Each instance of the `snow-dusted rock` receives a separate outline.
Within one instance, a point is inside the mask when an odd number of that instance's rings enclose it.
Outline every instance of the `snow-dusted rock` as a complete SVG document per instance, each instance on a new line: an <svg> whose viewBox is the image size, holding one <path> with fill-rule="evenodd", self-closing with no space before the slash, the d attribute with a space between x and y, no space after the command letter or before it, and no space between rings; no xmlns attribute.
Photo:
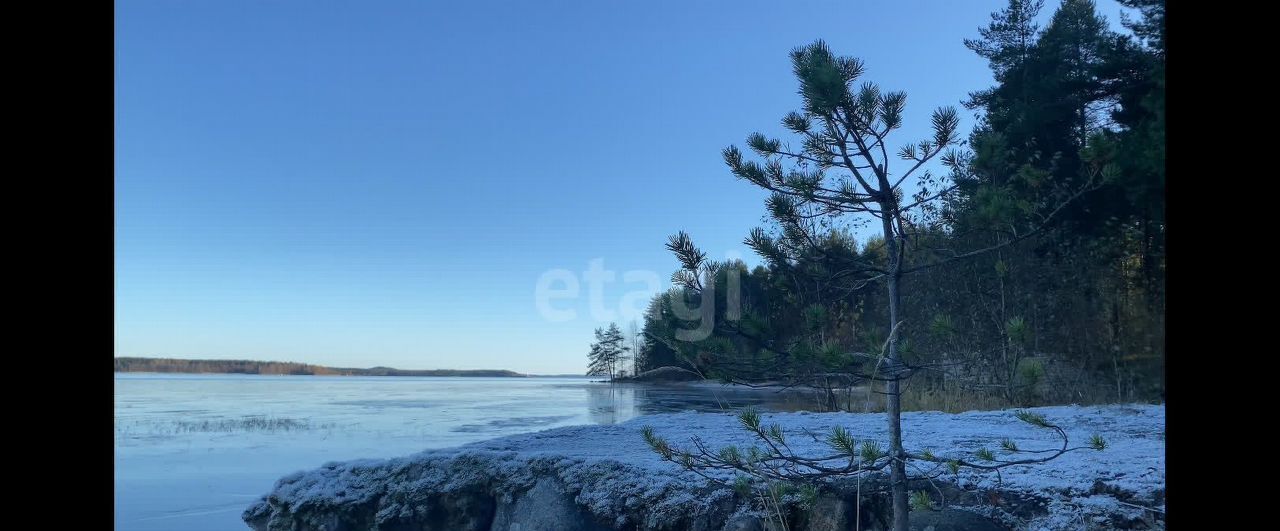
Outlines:
<svg viewBox="0 0 1280 531"><path fill-rule="evenodd" d="M771 529L767 519L744 498L660 459L647 447L640 432L646 424L673 444L684 445L695 436L714 446L752 444L733 414L679 413L641 417L620 425L567 427L485 441L449 450L435 450L396 459L336 463L281 478L271 492L244 512L244 520L257 531L453 530L586 531L613 529L678 529L682 530ZM916 515L916 529L1092 529L1163 527L1164 455L1164 406L1130 405L1123 406L1035 408L1068 431L1073 446L1085 444L1091 434L1100 433L1109 441L1107 450L1072 452L1050 463L1005 469L1000 475L963 472L944 481L912 484L945 502L942 513ZM1027 450L1056 447L1052 434L1019 422L1010 411L951 413L922 412L903 415L904 440L908 450L930 450L939 456L966 455L986 446L999 454L999 440L1008 437ZM859 516L864 530L882 529L888 522L884 496L865 494L859 501L847 485L836 485L809 509L794 508L789 519L793 529L845 529ZM780 424L790 435L790 446L802 453L829 453L829 449L802 432L827 433L833 426L845 426L858 439L888 440L883 414L801 413L763 414L764 424ZM965 518L973 522L956 528Z"/></svg>

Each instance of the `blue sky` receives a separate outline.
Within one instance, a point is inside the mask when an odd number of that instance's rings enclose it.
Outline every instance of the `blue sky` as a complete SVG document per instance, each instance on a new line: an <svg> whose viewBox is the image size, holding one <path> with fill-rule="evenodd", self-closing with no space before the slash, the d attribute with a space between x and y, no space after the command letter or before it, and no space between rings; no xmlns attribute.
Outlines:
<svg viewBox="0 0 1280 531"><path fill-rule="evenodd" d="M287 360L338 366L421 368L502 368L533 373L581 373L594 327L635 316L623 303L642 300L656 277L664 289L677 263L663 247L668 235L686 229L713 259L737 256L757 262L741 240L763 217L764 194L726 172L719 151L755 130L781 135L780 117L799 106L787 51L821 37L838 53L866 61L866 79L909 94L901 143L926 137L929 113L993 82L984 61L962 46L1004 1L691 2L125 1L116 2L116 355ZM551 319L539 309L534 292L554 269L577 278L578 296L548 301L553 311L575 311L573 319ZM583 276L594 260L615 279L592 287ZM1099 9L1116 24L1118 8L1108 0ZM974 122L961 107L965 132Z"/></svg>

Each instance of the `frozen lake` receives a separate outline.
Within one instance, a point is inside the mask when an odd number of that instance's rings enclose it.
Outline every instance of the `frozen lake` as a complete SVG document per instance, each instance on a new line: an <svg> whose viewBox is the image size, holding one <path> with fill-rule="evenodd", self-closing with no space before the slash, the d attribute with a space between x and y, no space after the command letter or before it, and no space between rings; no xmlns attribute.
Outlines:
<svg viewBox="0 0 1280 531"><path fill-rule="evenodd" d="M238 516L255 499L270 490L277 477L332 461L400 456L431 448L449 447L490 438L569 425L618 423L644 414L685 411L717 411L751 405L767 410L805 409L802 399L769 391L702 385L653 386L595 383L586 378L365 377L152 374L118 373L115 377L115 528L121 531L184 530L191 531L247 529Z"/></svg>

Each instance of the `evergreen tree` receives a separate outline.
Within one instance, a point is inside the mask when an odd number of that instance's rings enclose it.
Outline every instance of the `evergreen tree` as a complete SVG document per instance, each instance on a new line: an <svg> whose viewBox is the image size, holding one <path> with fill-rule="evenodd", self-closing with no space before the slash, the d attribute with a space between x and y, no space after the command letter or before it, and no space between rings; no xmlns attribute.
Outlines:
<svg viewBox="0 0 1280 531"><path fill-rule="evenodd" d="M611 323L607 329L599 328L594 331L596 340L591 346L588 356L589 364L587 374L600 376L608 375L612 381L626 358L626 353L631 349L625 343L625 338L616 323Z"/></svg>
<svg viewBox="0 0 1280 531"><path fill-rule="evenodd" d="M1019 76L1026 76L1025 65L1029 62L1038 33L1039 27L1034 21L1043 5L1043 0L1009 0L1009 5L1003 10L991 15L992 20L988 26L979 30L982 39L965 39L964 45L988 61L998 83L1004 83L1011 72ZM996 88L970 93L970 99L965 104L969 109L989 105L996 92ZM1027 98L1024 92L1022 99Z"/></svg>
<svg viewBox="0 0 1280 531"><path fill-rule="evenodd" d="M1122 5L1126 7L1139 10L1141 19L1135 21L1125 17L1124 25L1145 42L1146 46L1163 59L1165 52L1165 0L1116 0Z"/></svg>
<svg viewBox="0 0 1280 531"><path fill-rule="evenodd" d="M610 323L610 325L603 335L602 344L608 353L609 371L611 378L615 377L623 366L628 358L627 353L630 349L626 344L625 338L622 332L616 323Z"/></svg>
<svg viewBox="0 0 1280 531"><path fill-rule="evenodd" d="M990 267L980 274L997 286L999 298L988 303L999 310L995 329L1007 346L1006 320L1017 315L1077 315L1083 313L1099 316L1064 329L1062 318L1050 323L1061 329L1053 343L1078 350L1082 370L1094 370L1094 352L1108 352L1096 361L1105 362L1119 380L1121 372L1139 370L1162 375L1158 365L1125 368L1126 360L1156 364L1163 354L1164 191L1164 98L1163 1L1131 0L1124 5L1142 10L1142 20L1124 22L1142 41L1114 33L1089 0L1065 0L1036 40L1023 64L992 65L994 73L1023 71L1026 75L1004 75L981 104L982 122L971 136L973 177L966 185L951 222L956 232L987 243L1002 242L1001 225L1036 215L1025 207L1070 189L1063 184L1087 178L1086 156L1110 158L1114 172L1088 199L1069 206L1057 218L1062 222L1027 247L999 256L1000 274ZM1014 270L1048 271L1063 270L1061 275L1020 279ZM1005 294L1022 290L1039 296L1007 305ZM1072 346L1082 338L1099 338L1096 344ZM1116 399L1124 399L1123 383L1116 382ZM975 302L994 298L990 295L974 294ZM985 47L998 49L998 43L988 42Z"/></svg>
<svg viewBox="0 0 1280 531"><path fill-rule="evenodd" d="M607 375L611 376L611 369L612 363L611 354L604 340L604 331L601 327L594 330L596 340L591 344L588 356L589 363L587 375L592 376L602 376Z"/></svg>
<svg viewBox="0 0 1280 531"><path fill-rule="evenodd" d="M734 175L771 193L766 206L780 233L770 235L760 228L752 232L746 243L780 269L808 258L829 257L819 229L860 214L879 222L880 235L863 254L848 253L832 268L815 270L814 283L836 285L850 293L875 282L885 287L888 332L879 355L854 352L847 340L825 341L816 352L802 344L794 350L756 336L760 346L782 353L784 359L825 357L840 365L863 368L848 375L884 383L889 427L888 463L895 531L906 531L908 515L906 462L911 458L903 448L901 425L902 381L920 368L903 359L903 280L906 275L997 250L1025 238L1040 229L1013 226L1015 236L997 245L961 252L936 253L920 247L921 236L938 227L938 203L954 195L959 184L935 177L926 166L936 159L958 180L971 179L967 156L951 148L959 144L957 112L951 108L938 109L932 114L933 137L904 145L896 154L906 169L892 170L887 136L901 126L906 93L884 92L868 81L855 88L864 71L861 60L834 55L821 40L791 52L793 70L799 82L804 109L784 116L781 124L802 139L799 150L757 132L749 136L746 143L762 161L748 160L736 146L726 147L722 156ZM683 267L672 279L696 294L714 297L719 290L716 274L724 265L708 261L683 232L667 243ZM815 305L806 316L816 330L833 317L828 306ZM1060 205L1031 205L1047 219L1062 209ZM1092 179L1065 197L1068 201L1090 189ZM1085 158L1095 177L1100 171L1101 161Z"/></svg>

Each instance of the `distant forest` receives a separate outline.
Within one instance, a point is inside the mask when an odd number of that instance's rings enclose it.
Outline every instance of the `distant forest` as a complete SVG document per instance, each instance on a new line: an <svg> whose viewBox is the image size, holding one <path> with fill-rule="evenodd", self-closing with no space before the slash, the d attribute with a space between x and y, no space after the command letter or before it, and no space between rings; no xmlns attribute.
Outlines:
<svg viewBox="0 0 1280 531"><path fill-rule="evenodd" d="M238 360L195 360L160 358L116 357L115 362L115 372L188 373L217 373L240 374L281 375L385 376L463 376L486 377L523 377L527 375L507 370L403 370L385 367L362 368L337 368L289 362Z"/></svg>

